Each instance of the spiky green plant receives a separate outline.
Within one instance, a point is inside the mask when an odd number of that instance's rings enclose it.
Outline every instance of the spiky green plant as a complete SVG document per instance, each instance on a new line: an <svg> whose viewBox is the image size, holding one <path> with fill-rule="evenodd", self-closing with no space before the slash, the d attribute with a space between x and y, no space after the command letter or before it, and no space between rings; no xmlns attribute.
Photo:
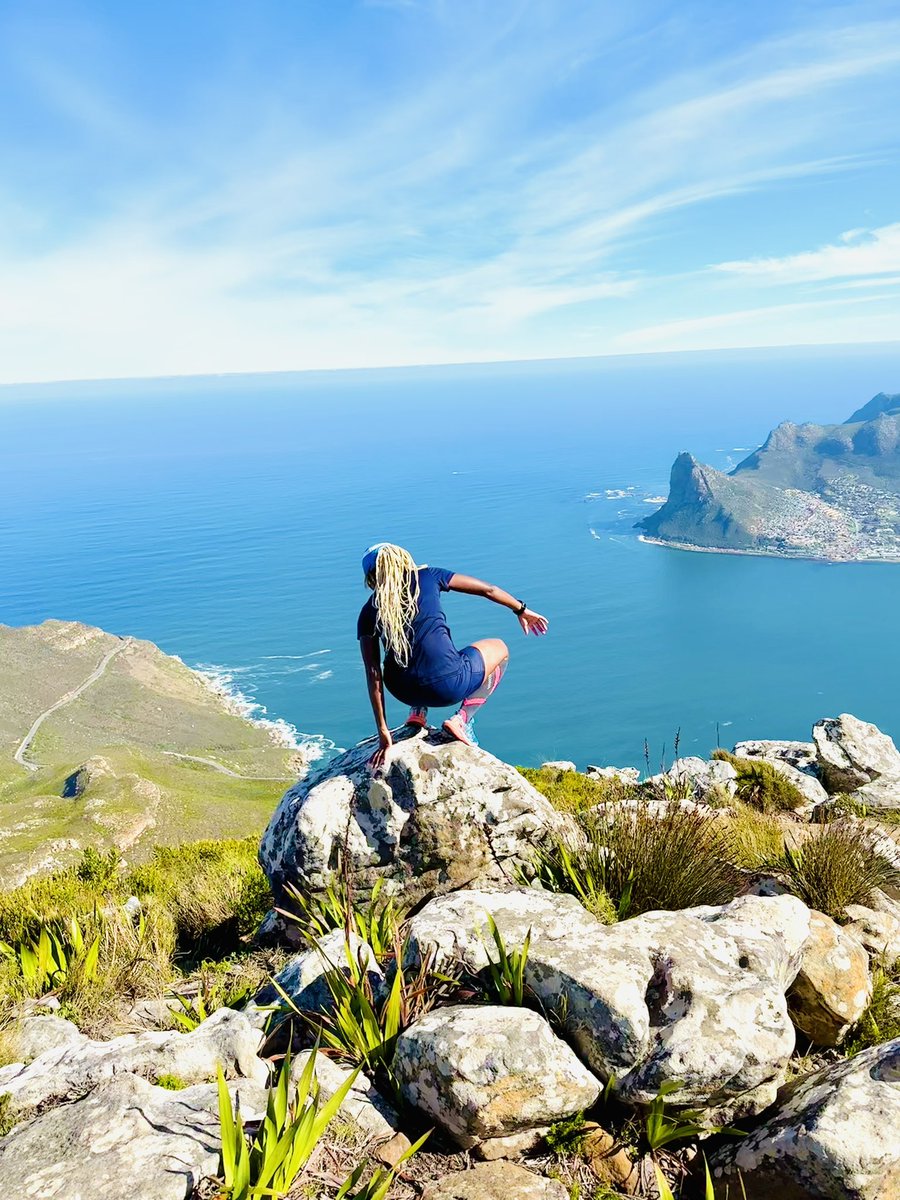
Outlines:
<svg viewBox="0 0 900 1200"><path fill-rule="evenodd" d="M101 936L99 931L88 943L80 921L74 916L63 922L43 925L36 940L21 943L16 947L0 942L0 953L9 960L17 962L26 993L33 997L39 997L52 990L63 987L77 976L84 982L92 981L97 973ZM98 923L96 912L93 922Z"/></svg>
<svg viewBox="0 0 900 1200"><path fill-rule="evenodd" d="M382 896L384 878L377 880L368 898L364 902L354 896L352 885L346 873L339 870L330 880L325 890L304 894L291 883L285 888L291 906L277 909L283 916L299 925L305 937L310 941L317 941L334 929L352 930L371 947L379 961L390 956L404 915L392 896Z"/></svg>
<svg viewBox="0 0 900 1200"><path fill-rule="evenodd" d="M526 989L525 978L532 932L529 928L521 949L508 951L501 933L492 915L488 915L488 926L497 954L497 959L492 958L488 947L484 947L488 953L488 963L485 983L488 994L497 1004L520 1007L524 1006Z"/></svg>
<svg viewBox="0 0 900 1200"><path fill-rule="evenodd" d="M292 1087L290 1054L286 1056L276 1081L270 1086L265 1117L253 1139L247 1138L237 1101L233 1104L221 1066L218 1070L218 1094L221 1143L221 1171L224 1181L222 1200L279 1200L287 1194L352 1087L358 1072L353 1072L329 1100L321 1107L315 1073L316 1052L312 1052L296 1087Z"/></svg>
<svg viewBox="0 0 900 1200"><path fill-rule="evenodd" d="M807 803L805 796L790 779L773 764L763 759L751 759L738 757L723 749L713 751L713 758L730 763L737 772L736 788L738 799L761 812L788 812L796 810Z"/></svg>

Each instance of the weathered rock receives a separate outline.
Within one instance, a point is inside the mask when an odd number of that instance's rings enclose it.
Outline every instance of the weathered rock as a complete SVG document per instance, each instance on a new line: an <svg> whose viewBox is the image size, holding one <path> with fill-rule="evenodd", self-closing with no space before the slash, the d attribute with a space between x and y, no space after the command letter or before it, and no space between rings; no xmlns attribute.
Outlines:
<svg viewBox="0 0 900 1200"><path fill-rule="evenodd" d="M690 792L686 798L705 803L712 803L735 795L736 789L737 772L731 764L722 760L705 760L698 757L690 756L675 760L669 770L653 776L647 780L647 786L662 795L673 786L680 792Z"/></svg>
<svg viewBox="0 0 900 1200"><path fill-rule="evenodd" d="M829 792L851 792L883 776L890 778L900 778L900 754L891 738L872 724L864 722L849 714L842 714L837 718L828 718L817 722L813 729L813 735L821 777Z"/></svg>
<svg viewBox="0 0 900 1200"><path fill-rule="evenodd" d="M635 1194L639 1183L639 1172L634 1162L618 1140L600 1126L588 1129L584 1139L583 1154L596 1178L606 1187L628 1195Z"/></svg>
<svg viewBox="0 0 900 1200"><path fill-rule="evenodd" d="M69 1049L86 1043L89 1039L81 1033L73 1022L52 1014L37 1016L29 1016L24 1019L15 1034L16 1050L22 1061L26 1063L48 1051Z"/></svg>
<svg viewBox="0 0 900 1200"><path fill-rule="evenodd" d="M378 1091L365 1075L360 1072L340 1108L341 1115L351 1121L372 1141L388 1141L400 1132L400 1120L395 1109ZM315 1072L322 1102L327 1102L344 1084L353 1071L320 1052L316 1056ZM293 1060L291 1066L291 1077L293 1082L298 1082L313 1051L304 1051Z"/></svg>
<svg viewBox="0 0 900 1200"><path fill-rule="evenodd" d="M217 1173L220 1144L216 1085L205 1084L174 1092L157 1087L131 1073L104 1080L88 1095L74 1103L59 1106L17 1126L0 1143L0 1195L45 1200L122 1200L126 1197L144 1200L187 1200L202 1177ZM265 1110L266 1090L246 1081L230 1087L238 1096L244 1118L262 1115Z"/></svg>
<svg viewBox="0 0 900 1200"><path fill-rule="evenodd" d="M428 1187L423 1196L423 1200L566 1200L570 1193L560 1182L540 1176L516 1164L501 1161L477 1165L472 1169L455 1172Z"/></svg>
<svg viewBox="0 0 900 1200"><path fill-rule="evenodd" d="M383 876L394 891L402 890L411 902L484 879L512 879L518 866L531 861L535 844L549 828L566 828L569 822L515 770L480 749L456 742L433 730L415 734L408 728L396 732L389 768L383 777L373 777L367 765L373 750L372 741L362 743L300 781L283 798L262 840L259 859L278 897L289 881L309 890L325 886L345 846L356 883L365 890Z"/></svg>
<svg viewBox="0 0 900 1200"><path fill-rule="evenodd" d="M882 960L889 966L900 959L900 905L879 889L874 889L870 906L850 905L844 910L849 923L844 927L846 932L856 937L871 955Z"/></svg>
<svg viewBox="0 0 900 1200"><path fill-rule="evenodd" d="M174 1074L187 1084L213 1079L220 1064L228 1077L242 1076L264 1085L268 1076L268 1066L256 1056L262 1036L241 1013L223 1007L191 1032L146 1032L123 1035L105 1042L89 1040L49 1049L26 1064L14 1064L0 1069L0 1094L9 1093L16 1108L30 1107L83 1095L103 1080L122 1072L134 1072L154 1079L164 1074Z"/></svg>
<svg viewBox="0 0 900 1200"><path fill-rule="evenodd" d="M383 972L371 948L351 930L348 937L342 930L333 930L320 939L316 947L304 950L293 956L274 977L281 989L299 1009L314 1012L324 1012L333 1008L333 1000L325 979L327 972L337 969L349 976L348 950L355 963L364 966L375 995L380 994L384 980ZM262 987L244 1011L251 1023L260 1029L264 1026L273 1006L277 1006L284 1000L277 988L269 983Z"/></svg>
<svg viewBox="0 0 900 1200"><path fill-rule="evenodd" d="M790 1013L796 1027L819 1046L836 1046L841 1042L849 1029L863 1014L869 1002L872 986L867 953L860 942L826 915L812 910L810 917L810 936L803 950L800 969L788 996Z"/></svg>
<svg viewBox="0 0 900 1200"><path fill-rule="evenodd" d="M813 777L818 779L818 769L816 745L812 742L765 740L746 740L734 744L733 753L736 757L752 759L759 758L775 763L782 763Z"/></svg>
<svg viewBox="0 0 900 1200"><path fill-rule="evenodd" d="M739 1172L748 1200L896 1200L900 1190L900 1038L818 1071L789 1088L772 1117L741 1141L722 1148L712 1160L715 1176L736 1180Z"/></svg>
<svg viewBox="0 0 900 1200"><path fill-rule="evenodd" d="M900 808L900 776L895 775L891 776L884 775L858 788L851 793L851 798L876 815L880 812L894 812Z"/></svg>
<svg viewBox="0 0 900 1200"><path fill-rule="evenodd" d="M521 946L530 927L532 938L526 971L527 984L549 1009L559 1011L567 1036L585 1062L604 1080L614 1075L616 1092L628 1103L649 1104L666 1079L685 1084L674 1098L680 1106L705 1108L722 1120L760 1111L773 1101L796 1041L784 994L797 974L809 929L809 910L794 896L763 897L743 896L725 906L651 913L606 927L584 910L573 897L524 888L513 891L472 890L434 899L409 921L410 956L414 958L434 946L437 969L456 958L477 972L488 962L486 919L490 912L509 950Z"/></svg>
<svg viewBox="0 0 900 1200"><path fill-rule="evenodd" d="M589 765L586 771L587 777L598 779L617 780L626 785L634 785L638 783L640 776L640 772L637 768L627 767L620 768L612 766L608 767Z"/></svg>
<svg viewBox="0 0 900 1200"><path fill-rule="evenodd" d="M399 1036L393 1068L405 1099L440 1124L464 1148L542 1127L589 1107L599 1096L601 1084L581 1063L567 1044L556 1037L545 1019L531 1010L513 1007L457 1005L427 1013Z"/></svg>
<svg viewBox="0 0 900 1200"><path fill-rule="evenodd" d="M576 764L572 761L566 760L552 760L541 763L542 769L576 773L577 769Z"/></svg>

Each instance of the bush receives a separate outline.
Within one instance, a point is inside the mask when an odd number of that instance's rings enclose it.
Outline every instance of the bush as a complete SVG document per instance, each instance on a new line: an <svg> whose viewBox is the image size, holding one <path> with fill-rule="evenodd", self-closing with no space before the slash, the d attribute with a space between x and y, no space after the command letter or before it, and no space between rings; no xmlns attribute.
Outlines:
<svg viewBox="0 0 900 1200"><path fill-rule="evenodd" d="M717 749L713 754L713 758L731 763L737 772L737 797L749 806L762 812L785 812L794 811L807 803L803 793L781 772L772 764L762 759L740 758L722 749Z"/></svg>
<svg viewBox="0 0 900 1200"><path fill-rule="evenodd" d="M864 1014L850 1032L846 1040L845 1049L849 1057L863 1050L900 1037L900 972L895 968L892 973L878 967L873 973L873 989L870 1002Z"/></svg>
<svg viewBox="0 0 900 1200"><path fill-rule="evenodd" d="M768 865L779 874L787 887L809 906L839 921L845 920L845 908L851 904L870 904L874 890L900 883L900 873L874 849L872 833L859 822L838 821L827 825L810 827L811 833L800 848L795 849L785 844L779 857Z"/></svg>
<svg viewBox="0 0 900 1200"><path fill-rule="evenodd" d="M519 773L551 802L555 808L565 812L580 812L602 803L615 802L630 798L636 794L635 788L616 779L594 779L578 772L561 770L554 768L520 768Z"/></svg>
<svg viewBox="0 0 900 1200"><path fill-rule="evenodd" d="M734 862L735 849L730 826L723 820L673 806L660 817L644 806L610 805L603 813L585 812L577 815L580 836L573 840L563 835L537 855L536 869L539 880L553 890L573 893L589 908L605 895L612 903L619 919L653 910L676 910L703 904L721 905L736 897L744 881Z"/></svg>
<svg viewBox="0 0 900 1200"><path fill-rule="evenodd" d="M734 846L736 864L749 870L754 871L764 868L781 854L784 844L784 832L777 819L770 814L761 812L738 801L732 804L732 814L729 820Z"/></svg>

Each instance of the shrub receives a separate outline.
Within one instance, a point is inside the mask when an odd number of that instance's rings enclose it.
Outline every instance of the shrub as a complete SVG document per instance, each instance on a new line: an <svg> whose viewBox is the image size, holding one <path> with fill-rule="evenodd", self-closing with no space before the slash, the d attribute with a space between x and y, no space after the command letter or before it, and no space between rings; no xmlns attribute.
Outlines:
<svg viewBox="0 0 900 1200"><path fill-rule="evenodd" d="M900 883L900 872L875 850L871 832L859 822L838 821L827 825L810 827L811 833L800 848L792 848L785 843L781 854L768 865L780 875L787 887L809 906L839 921L844 920L847 904L870 904L874 890Z"/></svg>
<svg viewBox="0 0 900 1200"><path fill-rule="evenodd" d="M184 1090L188 1085L182 1078L174 1074L168 1073L162 1073L155 1080L156 1086L172 1091Z"/></svg>
<svg viewBox="0 0 900 1200"><path fill-rule="evenodd" d="M867 1009L847 1037L845 1049L849 1057L863 1050L900 1037L900 972L895 965L893 972L877 967L873 973L873 986L872 995Z"/></svg>
<svg viewBox="0 0 900 1200"><path fill-rule="evenodd" d="M753 871L766 867L781 853L784 843L784 833L777 819L771 814L761 812L738 801L731 806L732 814L729 820L737 865Z"/></svg>
<svg viewBox="0 0 900 1200"><path fill-rule="evenodd" d="M589 907L604 895L613 903L619 919L656 909L675 910L703 904L722 904L736 897L744 880L734 864L734 841L727 821L673 806L660 817L644 806L609 805L602 813L590 812L578 814L579 835L575 840L562 835L536 855L536 874L542 883L553 890L573 893Z"/></svg>
<svg viewBox="0 0 900 1200"><path fill-rule="evenodd" d="M520 1007L524 1006L526 990L525 976L531 940L531 929L529 929L521 949L507 950L503 937L492 916L488 915L489 930L497 953L497 959L492 958L487 946L488 964L485 976L485 989L494 1004Z"/></svg>
<svg viewBox="0 0 900 1200"><path fill-rule="evenodd" d="M722 749L713 751L713 758L731 763L737 772L737 797L751 807L763 812L782 812L793 811L807 803L803 793L780 771L771 763L761 759L740 758Z"/></svg>
<svg viewBox="0 0 900 1200"><path fill-rule="evenodd" d="M197 994L191 997L175 992L174 997L180 1008L172 1011L171 1016L172 1024L186 1032L190 1032L220 1008L241 1008L249 1001L265 977L261 972L251 970L238 976L233 973L231 963L216 963L208 961L202 963L197 976Z"/></svg>
<svg viewBox="0 0 900 1200"><path fill-rule="evenodd" d="M595 779L581 773L553 768L520 768L519 773L551 802L557 809L567 812L580 812L602 803L617 802L631 797L637 793L635 788L616 779Z"/></svg>

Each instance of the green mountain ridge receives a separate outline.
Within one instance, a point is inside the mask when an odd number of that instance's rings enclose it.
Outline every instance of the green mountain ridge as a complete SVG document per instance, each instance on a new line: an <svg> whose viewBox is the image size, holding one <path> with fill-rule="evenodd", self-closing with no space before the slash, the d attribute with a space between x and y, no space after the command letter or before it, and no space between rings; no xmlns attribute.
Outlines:
<svg viewBox="0 0 900 1200"><path fill-rule="evenodd" d="M76 860L84 847L114 847L139 860L154 846L207 837L237 837L262 831L280 796L302 766L297 751L275 744L266 729L242 717L195 672L148 641L116 636L78 622L48 621L40 625L18 628L0 625L0 884L10 886L36 873Z"/></svg>
<svg viewBox="0 0 900 1200"><path fill-rule="evenodd" d="M651 540L689 548L816 558L841 561L876 560L900 561L900 394L880 393L840 425L782 423L770 433L764 444L726 474L697 461L690 453L681 452L673 465L667 502L636 526Z"/></svg>

